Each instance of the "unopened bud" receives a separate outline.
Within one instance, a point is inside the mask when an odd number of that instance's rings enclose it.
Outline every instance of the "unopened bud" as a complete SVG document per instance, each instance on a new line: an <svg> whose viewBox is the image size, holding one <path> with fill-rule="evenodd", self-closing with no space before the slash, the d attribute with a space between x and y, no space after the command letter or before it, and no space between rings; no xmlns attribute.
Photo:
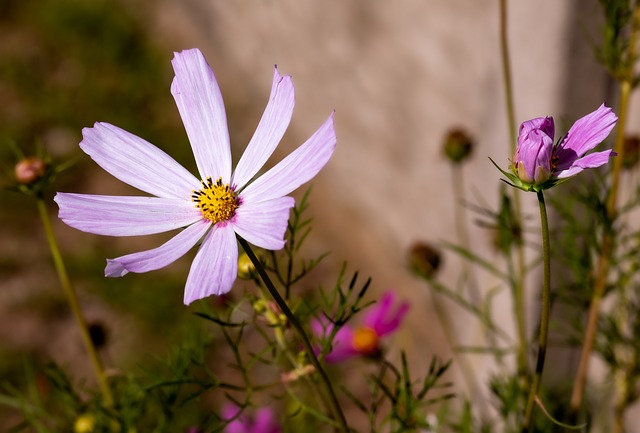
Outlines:
<svg viewBox="0 0 640 433"><path fill-rule="evenodd" d="M256 313L258 314L262 314L266 311L267 311L268 306L267 301L266 301L262 299L257 299L253 304L253 308Z"/></svg>
<svg viewBox="0 0 640 433"><path fill-rule="evenodd" d="M626 136L623 143L623 157L622 164L623 168L627 169L631 169L637 164L640 159L640 136Z"/></svg>
<svg viewBox="0 0 640 433"><path fill-rule="evenodd" d="M96 322L97 323L92 323L88 325L88 330L90 338L94 346L99 349L105 346L107 342L107 331L102 323Z"/></svg>
<svg viewBox="0 0 640 433"><path fill-rule="evenodd" d="M308 364L297 368L291 371L281 374L281 380L285 383L293 382L299 379L304 376L311 374L315 372L315 366Z"/></svg>
<svg viewBox="0 0 640 433"><path fill-rule="evenodd" d="M41 179L45 174L47 169L47 165L42 159L35 157L28 157L18 162L15 167L15 177L18 183L25 185L29 185L34 183Z"/></svg>
<svg viewBox="0 0 640 433"><path fill-rule="evenodd" d="M83 414L76 419L74 423L74 433L90 433L94 431L95 423L95 419L93 415L87 414Z"/></svg>
<svg viewBox="0 0 640 433"><path fill-rule="evenodd" d="M411 248L409 254L409 264L412 271L421 276L428 278L433 277L441 264L441 255L435 248L428 244L421 242L416 242Z"/></svg>
<svg viewBox="0 0 640 433"><path fill-rule="evenodd" d="M267 318L268 323L272 326L284 326L287 324L287 320L286 315L283 314L279 306L273 301L267 301L267 309L265 313L265 317Z"/></svg>
<svg viewBox="0 0 640 433"><path fill-rule="evenodd" d="M446 157L456 164L460 163L466 159L471 155L474 145L472 138L463 130L458 128L456 128L449 131L444 141L444 153Z"/></svg>

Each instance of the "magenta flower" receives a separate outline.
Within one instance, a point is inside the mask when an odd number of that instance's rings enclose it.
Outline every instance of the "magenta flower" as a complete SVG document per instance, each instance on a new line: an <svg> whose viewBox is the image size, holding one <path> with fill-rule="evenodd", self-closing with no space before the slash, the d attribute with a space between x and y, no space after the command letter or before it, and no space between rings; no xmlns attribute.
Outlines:
<svg viewBox="0 0 640 433"><path fill-rule="evenodd" d="M105 276L118 277L130 272L142 273L165 267L179 258L202 240L186 281L184 299L185 305L212 294L224 294L230 290L237 275L238 249L236 235L259 247L273 250L282 249L290 210L295 200L287 195L317 174L333 153L336 143L332 114L306 142L264 174L253 180L277 146L290 122L294 105L294 91L291 76L283 76L275 69L271 94L265 111L252 138L233 172L231 166L231 152L223 100L214 75L201 52L196 48L176 54L172 62L175 74L171 89L191 144L200 177L195 177L164 152L142 139L110 124L96 123L93 128L85 128L80 146L99 165L118 179L153 196L111 196L59 193L54 197L60 208L59 216L66 224L83 231L108 236L129 236L144 235L185 228L158 248L107 260Z"/></svg>
<svg viewBox="0 0 640 433"><path fill-rule="evenodd" d="M332 350L325 357L326 362L339 362L357 356L369 356L374 355L380 351L380 338L390 334L397 330L409 309L409 305L406 301L394 308L396 294L392 291L387 291L379 302L365 313L362 326L355 328L345 325L338 330L332 342ZM317 335L326 338L331 334L334 325L315 320L311 322L312 331Z"/></svg>
<svg viewBox="0 0 640 433"><path fill-rule="evenodd" d="M537 191L549 188L558 184L588 168L600 167L608 162L610 157L617 154L610 149L605 151L585 154L594 148L606 138L614 127L617 121L617 117L612 110L603 104L595 111L576 121L561 141L554 145L554 138L555 130L553 117L534 118L521 124L518 140L518 144L511 166L514 175L501 170L510 179L514 186L527 191Z"/></svg>
<svg viewBox="0 0 640 433"><path fill-rule="evenodd" d="M223 419L230 421L224 429L224 433L282 433L282 427L277 423L274 412L269 408L263 407L256 410L251 418L243 413L240 413L240 408L233 404L229 403L223 406L222 413Z"/></svg>

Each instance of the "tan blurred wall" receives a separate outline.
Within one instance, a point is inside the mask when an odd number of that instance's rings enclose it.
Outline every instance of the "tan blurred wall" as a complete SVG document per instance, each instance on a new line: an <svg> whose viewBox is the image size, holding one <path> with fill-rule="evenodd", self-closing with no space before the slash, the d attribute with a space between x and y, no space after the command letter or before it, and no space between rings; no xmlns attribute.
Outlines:
<svg viewBox="0 0 640 433"><path fill-rule="evenodd" d="M160 1L152 28L162 42L176 50L197 46L203 50L215 72L224 94L235 94L242 106L251 106L252 119L231 119L242 131L232 132L238 152L248 142L268 97L273 63L277 63L281 72L293 75L298 98L292 125L279 152L282 157L313 132L334 108L339 144L333 159L315 181L312 201L316 229L309 241L317 252L332 250L330 262L336 265L347 259L352 268L373 276L376 291L395 286L413 305L408 328L393 344L408 349L413 363L426 365L434 353L447 357L448 349L432 308L432 298L424 284L410 275L405 266L406 250L416 240L456 242L451 166L442 158L441 141L449 127L462 126L478 141L472 160L464 166L465 191L469 202L497 208L500 174L491 166L488 156L506 168L510 155L499 49L498 0L313 1L309 0L250 0L240 1L204 0ZM544 115L554 115L561 131L578 117L593 110L612 93L605 74L593 58L590 44L599 39L599 8L596 1L512 1L508 12L517 122ZM457 328L459 343L477 343L482 334L475 322L453 305L448 305L448 316ZM472 249L497 263L502 260L490 247L490 233L472 227ZM461 263L451 255L446 255L441 279L453 284L461 273ZM511 304L505 292L494 307L509 328ZM523 195L523 206L536 229L537 207L534 195ZM492 370L482 356L470 358L478 370ZM480 286L486 289L495 281L480 274ZM471 225L477 216L468 214ZM530 314L529 326L537 322Z"/></svg>

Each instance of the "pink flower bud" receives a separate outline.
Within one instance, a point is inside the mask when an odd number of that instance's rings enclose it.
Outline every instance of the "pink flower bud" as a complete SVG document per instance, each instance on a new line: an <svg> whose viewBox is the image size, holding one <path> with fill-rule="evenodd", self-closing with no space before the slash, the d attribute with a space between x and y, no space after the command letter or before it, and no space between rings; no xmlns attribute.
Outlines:
<svg viewBox="0 0 640 433"><path fill-rule="evenodd" d="M45 162L41 159L36 157L28 157L18 162L15 167L15 177L18 183L25 185L29 185L34 183L43 177L46 172L47 167Z"/></svg>
<svg viewBox="0 0 640 433"><path fill-rule="evenodd" d="M551 177L552 171L552 162L554 131L554 122L552 117L540 117L522 123L518 139L518 145L513 160L513 170L520 180L528 184L537 185L542 184Z"/></svg>

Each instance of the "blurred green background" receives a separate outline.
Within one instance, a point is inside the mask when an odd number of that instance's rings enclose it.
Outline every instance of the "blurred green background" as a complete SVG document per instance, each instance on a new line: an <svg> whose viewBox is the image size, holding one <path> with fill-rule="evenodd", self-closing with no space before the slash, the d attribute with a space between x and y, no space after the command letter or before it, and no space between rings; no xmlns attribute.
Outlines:
<svg viewBox="0 0 640 433"><path fill-rule="evenodd" d="M171 51L156 45L145 32L144 2L123 4L104 0L22 0L0 2L0 164L4 170L0 194L0 381L20 386L25 379L24 365L35 365L36 369L53 359L78 374L81 380L92 382L91 371L72 317L52 265L50 255L33 199L9 190L16 158L12 144L31 156L41 145L58 165L75 159L71 167L58 176L45 195L67 265L89 323L105 330L106 340L101 350L107 364L133 370L150 361L150 353L166 354L168 343L180 340L185 331L198 325L191 311L180 307L189 262L186 258L168 269L144 275L129 275L120 279L104 279L105 259L156 246L167 236L153 236L143 240L119 239L89 235L75 231L56 220L57 208L52 198L56 191L114 194L137 194L134 190L113 179L80 151L81 130L97 121L108 122L121 127L161 147L189 169L195 167L185 133L169 90L173 73L170 65ZM0 420L11 420L11 412L0 404Z"/></svg>

